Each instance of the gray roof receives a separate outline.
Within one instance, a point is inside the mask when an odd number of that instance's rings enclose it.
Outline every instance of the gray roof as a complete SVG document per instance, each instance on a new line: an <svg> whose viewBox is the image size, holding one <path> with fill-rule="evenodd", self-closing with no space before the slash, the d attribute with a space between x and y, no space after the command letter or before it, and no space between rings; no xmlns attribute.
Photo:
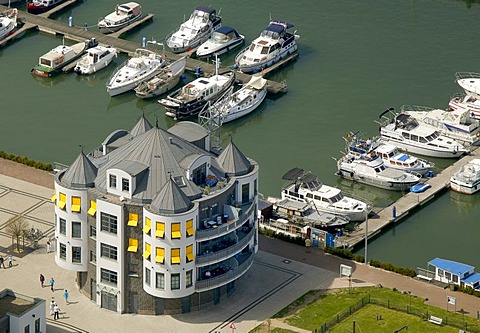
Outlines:
<svg viewBox="0 0 480 333"><path fill-rule="evenodd" d="M169 128L167 131L177 136L181 137L190 142L195 142L208 136L208 131L202 126L197 123L189 121L182 121Z"/></svg>
<svg viewBox="0 0 480 333"><path fill-rule="evenodd" d="M185 212L189 210L191 206L191 201L183 192L172 177L163 188L155 197L152 201L151 206L155 211L161 214L177 214Z"/></svg>
<svg viewBox="0 0 480 333"><path fill-rule="evenodd" d="M64 184L69 187L76 188L82 188L93 187L94 185L95 178L97 174L97 169L87 156L82 151L75 161L74 161L61 177L60 181Z"/></svg>
<svg viewBox="0 0 480 333"><path fill-rule="evenodd" d="M219 156L217 160L221 166L229 176L239 176L247 174L251 168L251 163L231 140L229 144L225 149Z"/></svg>
<svg viewBox="0 0 480 333"><path fill-rule="evenodd" d="M157 127L154 127L146 132L133 137L133 138L122 146L114 150L107 155L108 159L99 168L95 183L96 187L105 190L107 187L106 181L107 181L106 173L108 169L115 168L122 161L133 161L137 162L136 167L143 165L148 167L144 173L137 178L136 190L132 198L144 202L150 202L165 185L171 177L178 176L185 176L187 170L182 166L184 158L188 160L191 155L204 155L209 153L175 135ZM193 199L201 196L202 190L191 181L185 180L185 186L180 189L190 198Z"/></svg>
<svg viewBox="0 0 480 333"><path fill-rule="evenodd" d="M144 114L142 114L142 116L135 126L130 130L130 134L133 136L136 136L145 132L149 130L153 127L149 121L145 118Z"/></svg>
<svg viewBox="0 0 480 333"><path fill-rule="evenodd" d="M128 174L133 177L137 176L139 174L147 169L148 169L148 165L135 161L125 160L124 160L111 167L116 168L124 171Z"/></svg>

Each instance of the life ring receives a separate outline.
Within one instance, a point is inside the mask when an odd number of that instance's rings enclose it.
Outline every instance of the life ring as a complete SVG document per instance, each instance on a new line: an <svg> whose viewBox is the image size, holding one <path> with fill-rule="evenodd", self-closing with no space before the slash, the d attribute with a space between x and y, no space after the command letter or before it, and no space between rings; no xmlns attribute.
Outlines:
<svg viewBox="0 0 480 333"><path fill-rule="evenodd" d="M480 131L475 134L477 135L475 136L480 137Z"/></svg>

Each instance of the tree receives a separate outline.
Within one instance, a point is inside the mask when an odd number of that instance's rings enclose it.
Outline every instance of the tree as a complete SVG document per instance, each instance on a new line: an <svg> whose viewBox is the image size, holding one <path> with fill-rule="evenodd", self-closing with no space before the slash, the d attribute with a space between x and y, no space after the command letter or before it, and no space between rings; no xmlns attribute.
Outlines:
<svg viewBox="0 0 480 333"><path fill-rule="evenodd" d="M20 239L25 233L28 229L29 228L29 224L27 220L26 221L24 217L19 217L13 216L15 217L10 218L7 222L6 232L12 237L12 246L14 243L15 238L16 240L16 251L20 253Z"/></svg>

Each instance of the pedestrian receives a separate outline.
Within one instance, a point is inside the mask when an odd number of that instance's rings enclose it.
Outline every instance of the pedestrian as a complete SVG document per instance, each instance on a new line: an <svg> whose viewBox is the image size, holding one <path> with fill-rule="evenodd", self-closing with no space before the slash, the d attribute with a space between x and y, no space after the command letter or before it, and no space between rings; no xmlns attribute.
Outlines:
<svg viewBox="0 0 480 333"><path fill-rule="evenodd" d="M46 247L46 251L48 254L51 250L51 244L49 240L47 240Z"/></svg>
<svg viewBox="0 0 480 333"><path fill-rule="evenodd" d="M0 257L0 268L3 264L3 268L6 269L4 261L4 259L1 255Z"/></svg>
<svg viewBox="0 0 480 333"><path fill-rule="evenodd" d="M54 316L52 315L54 315L54 311L55 303L53 299L52 300L50 304L50 315Z"/></svg>
<svg viewBox="0 0 480 333"><path fill-rule="evenodd" d="M54 320L59 319L59 312L60 310L57 304L55 302L54 309Z"/></svg>
<svg viewBox="0 0 480 333"><path fill-rule="evenodd" d="M42 288L44 287L45 278L42 273L41 275L40 273L40 280Z"/></svg>
<svg viewBox="0 0 480 333"><path fill-rule="evenodd" d="M9 255L8 259L9 263L9 267L12 267L13 265L13 259L12 255Z"/></svg>
<svg viewBox="0 0 480 333"><path fill-rule="evenodd" d="M55 282L53 278L53 276L50 280L50 285L52 293L54 290L54 282Z"/></svg>
<svg viewBox="0 0 480 333"><path fill-rule="evenodd" d="M65 299L67 305L69 304L68 299L69 295L68 290L65 290L63 295Z"/></svg>

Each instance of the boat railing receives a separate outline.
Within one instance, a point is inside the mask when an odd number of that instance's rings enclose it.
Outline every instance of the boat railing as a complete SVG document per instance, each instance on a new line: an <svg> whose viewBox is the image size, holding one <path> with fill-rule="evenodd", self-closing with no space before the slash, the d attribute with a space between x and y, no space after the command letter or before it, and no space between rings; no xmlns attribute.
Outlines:
<svg viewBox="0 0 480 333"><path fill-rule="evenodd" d="M400 107L400 111L403 112L413 111L418 112L431 111L435 109L433 108L424 106L412 105L404 105Z"/></svg>
<svg viewBox="0 0 480 333"><path fill-rule="evenodd" d="M342 192L346 198L347 197L348 197L362 202L366 204L371 208L373 207L373 203L360 196L356 195L349 191L342 188Z"/></svg>
<svg viewBox="0 0 480 333"><path fill-rule="evenodd" d="M107 86L111 85L112 81L111 83L112 80L116 75L120 69L127 65L129 59L127 59L119 66L114 70L107 81Z"/></svg>
<svg viewBox="0 0 480 333"><path fill-rule="evenodd" d="M461 79L468 79L472 78L476 79L480 79L480 73L472 72L458 72L454 74L457 81Z"/></svg>

